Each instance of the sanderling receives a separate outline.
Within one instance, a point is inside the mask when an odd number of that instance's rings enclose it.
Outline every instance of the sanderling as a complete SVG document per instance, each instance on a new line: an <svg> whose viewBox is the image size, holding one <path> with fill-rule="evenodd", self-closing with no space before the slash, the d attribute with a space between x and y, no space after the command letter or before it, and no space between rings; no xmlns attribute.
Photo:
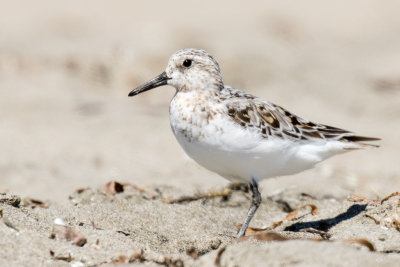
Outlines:
<svg viewBox="0 0 400 267"><path fill-rule="evenodd" d="M334 155L353 150L374 146L363 142L381 140L377 138L359 136L349 131L338 128L311 122L296 115L277 105L224 84L217 61L207 52L197 49L184 49L177 52L170 57L166 70L155 78L131 91L128 96L132 96L160 86L167 85L175 86L176 92L170 103L169 109L171 127L176 138L186 153L199 164L229 180L237 182L249 183L252 193L252 202L241 228L237 233L237 237L245 235L246 230L261 201L261 197L258 187L258 181L267 178L293 174L312 168L316 164Z"/></svg>

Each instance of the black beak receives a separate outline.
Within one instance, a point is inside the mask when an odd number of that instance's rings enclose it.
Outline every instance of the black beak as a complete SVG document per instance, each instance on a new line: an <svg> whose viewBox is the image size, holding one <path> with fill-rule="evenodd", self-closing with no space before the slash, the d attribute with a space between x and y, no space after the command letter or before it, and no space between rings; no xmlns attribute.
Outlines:
<svg viewBox="0 0 400 267"><path fill-rule="evenodd" d="M164 72L162 73L148 82L138 87L130 92L128 96L131 97L154 88L161 86L166 85L168 80L171 79L167 76L166 72Z"/></svg>

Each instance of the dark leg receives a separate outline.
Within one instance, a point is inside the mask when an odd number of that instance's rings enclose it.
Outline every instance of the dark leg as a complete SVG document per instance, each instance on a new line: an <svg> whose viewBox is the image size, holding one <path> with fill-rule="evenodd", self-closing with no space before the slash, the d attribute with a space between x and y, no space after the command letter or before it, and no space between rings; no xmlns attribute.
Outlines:
<svg viewBox="0 0 400 267"><path fill-rule="evenodd" d="M259 206L262 200L260 193L258 189L258 185L257 181L253 178L252 177L252 181L249 185L252 192L252 200L251 205L248 211L247 216L241 228L237 234L237 238L244 236L247 229L251 220Z"/></svg>

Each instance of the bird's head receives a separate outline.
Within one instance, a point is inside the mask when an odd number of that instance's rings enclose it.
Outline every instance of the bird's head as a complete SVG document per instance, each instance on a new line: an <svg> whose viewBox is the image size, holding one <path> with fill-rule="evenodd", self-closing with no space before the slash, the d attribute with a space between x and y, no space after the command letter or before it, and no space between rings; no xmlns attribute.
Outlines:
<svg viewBox="0 0 400 267"><path fill-rule="evenodd" d="M130 92L128 96L133 96L154 88L165 85L170 85L176 88L177 91L204 90L221 90L223 87L223 83L218 62L209 54L203 50L190 48L188 49L179 50L170 57L166 70L162 73L148 82L138 87Z"/></svg>

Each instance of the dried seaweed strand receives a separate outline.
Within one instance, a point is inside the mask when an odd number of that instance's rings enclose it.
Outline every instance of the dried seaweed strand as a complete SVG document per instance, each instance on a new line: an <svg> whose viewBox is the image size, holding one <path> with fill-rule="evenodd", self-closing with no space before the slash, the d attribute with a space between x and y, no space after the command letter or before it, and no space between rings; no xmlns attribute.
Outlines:
<svg viewBox="0 0 400 267"><path fill-rule="evenodd" d="M364 196L354 194L352 195L348 197L347 196L347 200L354 202L361 202L365 200L370 201L377 203L380 203L380 201L378 200L371 199Z"/></svg>
<svg viewBox="0 0 400 267"><path fill-rule="evenodd" d="M395 192L393 193L388 196L384 198L380 201L380 204L382 204L386 201L395 196L400 196L400 193L399 192ZM400 199L398 204L399 206L400 204Z"/></svg>
<svg viewBox="0 0 400 267"><path fill-rule="evenodd" d="M319 234L323 240L328 240L331 236L330 234L324 231L319 230L311 227L307 227L309 228L305 228L298 231L303 232L308 232L312 233Z"/></svg>
<svg viewBox="0 0 400 267"><path fill-rule="evenodd" d="M379 204L383 204L386 201L395 196L400 196L400 192L395 192L387 196L381 200L377 200L365 197L365 196L358 195L354 194L348 197L347 196L347 200L355 202L360 202L365 200L374 202ZM398 205L400 206L400 201L399 199Z"/></svg>
<svg viewBox="0 0 400 267"><path fill-rule="evenodd" d="M366 247L371 251L375 251L375 249L372 243L369 241L365 239L359 239L355 238L354 240L353 238L351 239L340 240L343 242L352 243L356 243L362 245Z"/></svg>
<svg viewBox="0 0 400 267"><path fill-rule="evenodd" d="M172 199L164 198L162 201L163 203L170 204L180 203L194 201L201 199L206 199L218 197L228 197L231 193L232 191L228 188L226 188L222 191L214 192L210 192L202 194L200 194L192 196L184 196L177 199Z"/></svg>
<svg viewBox="0 0 400 267"><path fill-rule="evenodd" d="M220 267L221 265L221 261L222 255L225 251L226 250L226 246L225 246L221 248L220 248L218 252L214 262L215 266Z"/></svg>
<svg viewBox="0 0 400 267"><path fill-rule="evenodd" d="M144 187L129 183L124 183L123 186L129 186L134 189L149 196L150 198L154 198L155 196L156 195L145 188Z"/></svg>

